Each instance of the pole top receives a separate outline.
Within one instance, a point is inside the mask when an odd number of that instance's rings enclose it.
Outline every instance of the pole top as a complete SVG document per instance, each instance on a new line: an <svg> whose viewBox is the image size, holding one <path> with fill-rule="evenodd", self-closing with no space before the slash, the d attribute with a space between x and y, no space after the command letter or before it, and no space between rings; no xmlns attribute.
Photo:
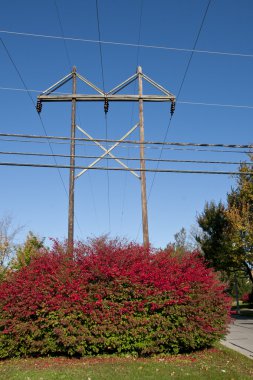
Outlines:
<svg viewBox="0 0 253 380"><path fill-rule="evenodd" d="M142 67L140 66L137 67L137 72L138 74L142 74Z"/></svg>
<svg viewBox="0 0 253 380"><path fill-rule="evenodd" d="M72 71L72 73L76 73L76 66L73 66Z"/></svg>

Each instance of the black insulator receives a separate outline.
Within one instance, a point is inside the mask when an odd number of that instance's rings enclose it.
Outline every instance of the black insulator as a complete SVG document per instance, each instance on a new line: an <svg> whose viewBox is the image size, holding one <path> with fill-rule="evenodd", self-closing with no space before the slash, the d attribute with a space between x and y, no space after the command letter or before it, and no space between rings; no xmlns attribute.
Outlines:
<svg viewBox="0 0 253 380"><path fill-rule="evenodd" d="M107 113L109 108L109 102L107 98L105 98L104 103L104 112Z"/></svg>
<svg viewBox="0 0 253 380"><path fill-rule="evenodd" d="M174 113L176 104L175 101L172 101L171 104L171 111L170 109L171 117Z"/></svg>
<svg viewBox="0 0 253 380"><path fill-rule="evenodd" d="M36 105L36 109L38 113L40 113L42 109L42 105L41 101L38 100Z"/></svg>

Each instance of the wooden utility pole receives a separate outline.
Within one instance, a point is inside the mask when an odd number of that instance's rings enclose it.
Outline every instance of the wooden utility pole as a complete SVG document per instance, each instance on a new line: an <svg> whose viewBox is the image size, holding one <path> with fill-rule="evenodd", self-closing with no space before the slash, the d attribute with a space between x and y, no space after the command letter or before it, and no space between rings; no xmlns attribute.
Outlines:
<svg viewBox="0 0 253 380"><path fill-rule="evenodd" d="M75 168L75 141L76 119L76 99L74 96L76 93L76 67L73 67L72 72L72 96L73 94L72 100L71 123L71 133L70 156L70 163L71 169L70 167L69 186L69 199L68 220L68 243L69 247L73 247L74 237L74 200Z"/></svg>
<svg viewBox="0 0 253 380"><path fill-rule="evenodd" d="M138 77L138 83L139 105L139 117L140 139L140 162L141 174L140 172L141 180L141 193L142 215L143 238L144 247L149 245L149 241L148 218L147 206L146 183L145 163L144 144L144 127L143 106L143 102L142 97L143 93L142 74L142 69L139 65L137 69Z"/></svg>
<svg viewBox="0 0 253 380"><path fill-rule="evenodd" d="M69 247L73 247L74 235L74 189L75 179L79 178L85 172L96 164L108 154L127 170L136 177L141 180L141 193L142 213L143 235L143 243L146 247L149 243L148 218L147 207L146 184L144 144L144 129L143 106L144 102L171 102L171 116L175 108L175 96L142 72L142 68L139 66L136 73L112 89L108 92L103 91L77 72L74 66L72 72L54 84L37 97L37 110L39 114L42 109L42 102L72 102L71 127L70 167L69 194L68 229L68 241ZM107 114L109 102L114 101L133 101L139 103L139 122L126 133L120 140L109 149L105 148L95 139L91 137L88 133L78 126L76 126L76 101L100 102L104 102L104 109ZM140 175L129 168L112 154L111 151L139 126L140 130ZM84 170L83 170L75 177L75 131L76 127L87 137L105 152ZM95 94L77 94L76 89L76 82L77 78L95 91ZM138 79L138 95L128 94L119 94L119 92L130 84ZM159 95L149 95L143 94L143 79L161 92ZM53 92L72 79L72 94L56 94Z"/></svg>

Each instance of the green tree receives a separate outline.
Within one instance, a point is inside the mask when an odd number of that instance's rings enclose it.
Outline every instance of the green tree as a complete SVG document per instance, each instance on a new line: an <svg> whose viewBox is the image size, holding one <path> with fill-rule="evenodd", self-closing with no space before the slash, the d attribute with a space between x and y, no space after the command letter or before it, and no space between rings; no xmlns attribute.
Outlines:
<svg viewBox="0 0 253 380"><path fill-rule="evenodd" d="M9 215L4 215L0 220L0 280L3 279L8 269L8 264L9 266L10 261L15 254L15 239L17 235L23 227L15 227L13 222L13 218Z"/></svg>
<svg viewBox="0 0 253 380"><path fill-rule="evenodd" d="M174 243L171 245L173 246L176 253L183 253L188 250L187 243L187 233L185 228L183 227L181 230L174 235Z"/></svg>
<svg viewBox="0 0 253 380"><path fill-rule="evenodd" d="M233 231L227 212L227 208L220 202L217 204L211 202L206 204L203 213L197 218L201 230L195 237L200 246L208 265L220 273L220 276L223 281L227 282L229 292L232 296L237 298L250 291L251 287L248 282L248 277L245 271L245 267L238 259L238 253L235 249L232 237L233 235Z"/></svg>
<svg viewBox="0 0 253 380"><path fill-rule="evenodd" d="M227 206L226 215L231 226L231 232L232 230L231 238L233 242L232 253L230 254L234 257L234 262L239 265L243 264L251 281L253 282L252 267L253 269L253 177L251 173L253 172L253 166L248 166L243 163L240 167L241 176L237 177L237 186L227 195Z"/></svg>
<svg viewBox="0 0 253 380"><path fill-rule="evenodd" d="M188 252L197 251L200 249L199 245L196 241L194 232L198 231L197 230L196 226L191 226L190 231L188 234L187 231L183 226L180 230L180 231L174 234L174 238L173 242L169 242L166 247L166 249L173 247L173 251L176 256L179 255L183 255Z"/></svg>
<svg viewBox="0 0 253 380"><path fill-rule="evenodd" d="M4 215L0 220L0 266L2 267L8 264L8 263L15 251L15 246L14 242L17 235L23 227L14 227L13 218L9 215Z"/></svg>
<svg viewBox="0 0 253 380"><path fill-rule="evenodd" d="M212 267L219 271L224 271L229 274L234 267L232 257L231 258L232 243L230 239L230 224L226 212L225 206L220 201L217 205L213 202L205 203L204 211L197 218L198 223L202 230L200 234L196 235L196 239L199 244L207 262Z"/></svg>
<svg viewBox="0 0 253 380"><path fill-rule="evenodd" d="M237 178L236 186L227 195L227 204L221 203L215 204L214 202L206 203L203 213L197 217L198 223L202 230L200 234L196 235L196 239L199 243L203 253L208 263L218 271L223 272L229 280L236 273L239 275L246 271L248 277L253 284L252 267L253 269L253 178L251 173L253 172L253 165L248 166L244 164L239 167L240 174Z"/></svg>
<svg viewBox="0 0 253 380"><path fill-rule="evenodd" d="M11 269L18 270L25 266L29 265L30 261L31 261L32 257L36 256L44 246L44 239L41 239L33 234L32 232L29 232L23 245L18 246L16 250L16 255L14 259L12 260L11 265L10 264Z"/></svg>

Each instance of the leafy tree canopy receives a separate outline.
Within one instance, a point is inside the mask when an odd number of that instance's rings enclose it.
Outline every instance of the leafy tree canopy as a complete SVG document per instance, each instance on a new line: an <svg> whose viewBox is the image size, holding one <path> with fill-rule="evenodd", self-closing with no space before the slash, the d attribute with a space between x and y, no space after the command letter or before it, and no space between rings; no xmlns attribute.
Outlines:
<svg viewBox="0 0 253 380"><path fill-rule="evenodd" d="M249 279L253 282L252 272L253 264L253 176L252 178L253 165L241 164L239 170L241 173L237 178L236 187L232 188L231 192L227 194L227 201L225 205L220 201L217 205L214 202L206 203L204 210L197 218L198 223L202 230L200 234L196 235L196 240L199 242L204 255L208 263L218 271L222 271L229 275L237 271L246 270Z"/></svg>
<svg viewBox="0 0 253 380"><path fill-rule="evenodd" d="M44 249L44 240L39 238L30 231L27 236L26 240L23 245L18 246L16 250L16 254L10 265L11 269L15 269L16 270L20 269L25 266L29 265L32 258L36 256L43 247Z"/></svg>

